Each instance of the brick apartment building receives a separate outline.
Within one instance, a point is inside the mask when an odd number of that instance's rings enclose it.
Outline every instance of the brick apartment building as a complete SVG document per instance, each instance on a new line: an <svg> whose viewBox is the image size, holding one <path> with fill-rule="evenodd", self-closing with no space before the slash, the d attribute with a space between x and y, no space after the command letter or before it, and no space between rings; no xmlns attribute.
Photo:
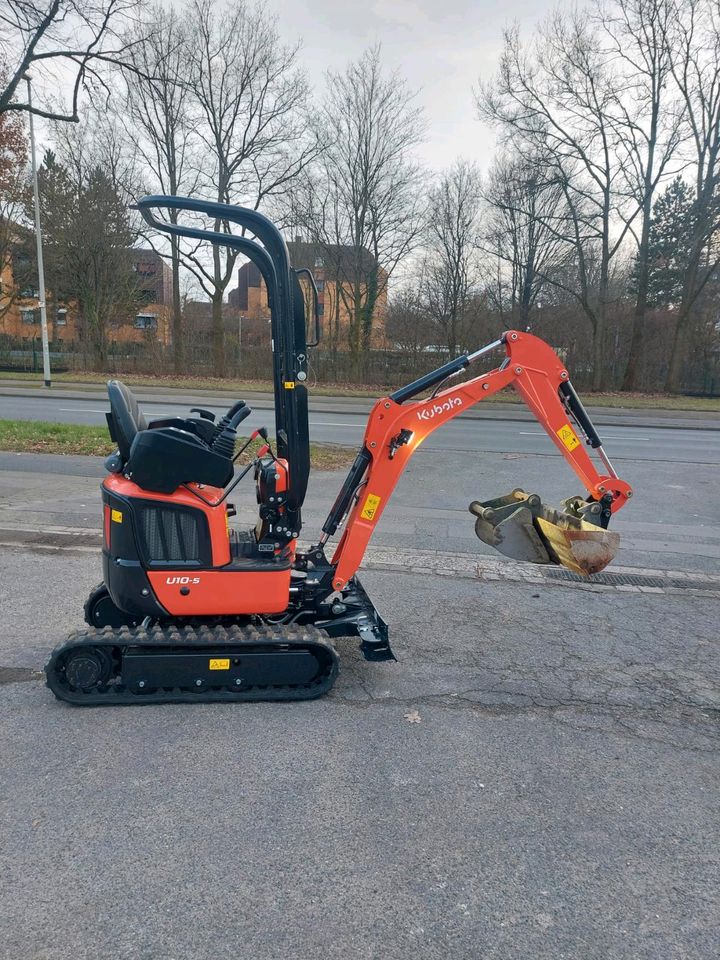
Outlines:
<svg viewBox="0 0 720 960"><path fill-rule="evenodd" d="M132 268L136 275L137 303L133 314L124 322L113 326L108 335L110 340L121 343L140 342L149 337L166 346L171 342L169 307L171 301L171 271L167 263L152 249L133 250ZM38 290L33 287L17 290L12 257L0 266L0 334L22 341L31 341L40 337L40 314ZM76 342L80 340L81 332L76 306L72 301L56 303L48 290L47 315L49 340L56 344ZM13 296L15 300L5 309Z"/></svg>
<svg viewBox="0 0 720 960"><path fill-rule="evenodd" d="M320 314L323 319L324 337L332 336L340 350L346 347L346 332L349 325L350 316L346 301L349 297L343 298L343 290L347 294L349 289L346 279L352 272L350 258L355 256L355 248L348 246L335 246L325 247L297 240L287 244L292 266L296 269L306 268L312 271L318 288ZM270 315L267 290L259 270L251 261L241 267L238 272L238 286L229 293L228 302L245 318L252 321L268 320ZM373 346L379 348L386 346L385 325L387 306L386 274L381 268L379 272L381 289L373 315ZM361 270L364 275L368 275L374 266L372 255L363 249ZM301 276L301 282L307 288L307 281Z"/></svg>

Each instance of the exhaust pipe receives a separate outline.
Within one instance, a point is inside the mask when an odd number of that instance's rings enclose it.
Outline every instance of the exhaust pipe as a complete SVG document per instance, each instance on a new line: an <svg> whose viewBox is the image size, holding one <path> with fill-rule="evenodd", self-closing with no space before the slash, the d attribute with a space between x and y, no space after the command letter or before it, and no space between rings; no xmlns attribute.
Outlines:
<svg viewBox="0 0 720 960"><path fill-rule="evenodd" d="M476 516L475 531L478 538L510 558L524 562L561 565L578 574L587 576L600 572L614 559L619 547L620 535L603 528L609 517L609 509L605 504L576 497L563 501L561 510L546 507L537 494L528 494L519 488L509 494L487 501L472 501L468 510Z"/></svg>

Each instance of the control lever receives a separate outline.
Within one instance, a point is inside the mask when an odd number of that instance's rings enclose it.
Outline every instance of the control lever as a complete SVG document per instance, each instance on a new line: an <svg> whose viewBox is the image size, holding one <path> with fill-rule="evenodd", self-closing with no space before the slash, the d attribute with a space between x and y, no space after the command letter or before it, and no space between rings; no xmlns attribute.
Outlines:
<svg viewBox="0 0 720 960"><path fill-rule="evenodd" d="M219 432L214 439L211 446L212 450L217 453L230 459L233 459L235 443L237 437L236 430L240 423L250 415L253 410L242 401L239 401L241 405L232 416L223 418L219 425ZM236 404L233 409L237 408L239 404Z"/></svg>
<svg viewBox="0 0 720 960"><path fill-rule="evenodd" d="M211 422L215 422L215 415L210 411L206 409L202 408L191 408L189 412L199 414L200 418Z"/></svg>
<svg viewBox="0 0 720 960"><path fill-rule="evenodd" d="M245 401L239 400L216 422L215 429L211 444L218 438L224 429L230 425L233 417L238 411L246 406Z"/></svg>

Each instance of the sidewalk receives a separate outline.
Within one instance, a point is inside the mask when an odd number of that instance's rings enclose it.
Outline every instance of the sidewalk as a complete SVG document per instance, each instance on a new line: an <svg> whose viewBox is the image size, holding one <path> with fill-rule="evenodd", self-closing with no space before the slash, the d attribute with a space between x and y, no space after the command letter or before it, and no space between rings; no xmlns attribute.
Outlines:
<svg viewBox="0 0 720 960"><path fill-rule="evenodd" d="M624 407L612 408L588 405L588 412L596 426L628 426L650 428L720 430L720 411L702 411L635 408ZM1 380L0 385L0 396L17 397L61 396L66 400L107 403L106 391L97 384L73 384L57 383L49 390L40 385L21 380ZM145 403L161 401L165 404L187 408L193 406L226 407L238 398L230 391L188 391L164 387L141 386L131 388L138 400ZM369 398L346 396L328 396L313 394L310 390L310 410L316 412L366 416L370 411L375 401ZM534 417L523 404L498 401L478 405L460 416L471 420L534 421ZM273 395L268 392L245 392L243 397L254 409L273 409Z"/></svg>

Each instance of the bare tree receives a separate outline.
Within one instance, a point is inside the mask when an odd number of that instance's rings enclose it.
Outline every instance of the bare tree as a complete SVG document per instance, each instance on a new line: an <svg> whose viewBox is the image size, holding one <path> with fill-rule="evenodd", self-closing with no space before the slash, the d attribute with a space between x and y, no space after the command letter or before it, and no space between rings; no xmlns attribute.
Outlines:
<svg viewBox="0 0 720 960"><path fill-rule="evenodd" d="M429 312L450 354L454 354L459 346L466 347L471 326L468 308L471 297L479 282L477 242L481 192L480 172L477 166L459 159L442 177L430 195L427 219L428 247L421 287Z"/></svg>
<svg viewBox="0 0 720 960"><path fill-rule="evenodd" d="M575 279L569 289L583 308L593 330L593 389L601 388L604 374L604 347L613 263L641 209L636 198L628 198L624 192L626 155L618 130L628 110L619 100L621 88L611 60L606 56L591 25L580 11L566 15L555 13L540 29L531 53L522 45L517 28L507 31L499 72L493 84L481 85L476 99L480 115L498 125L505 136L526 144L529 152L540 152L552 168L554 181L564 190L565 214L560 222L554 218L545 224L571 246L577 267ZM597 272L591 268L591 260L597 262Z"/></svg>
<svg viewBox="0 0 720 960"><path fill-rule="evenodd" d="M565 193L562 185L555 179L553 167L548 165L539 153L523 156L521 151L507 151L495 158L482 194L486 204L486 214L480 244L487 254L498 262L495 270L494 297L502 314L508 308L512 323L522 328L528 327L532 310L542 289L548 284L562 284L565 273L557 268L566 266L571 248L564 235L562 227L566 214Z"/></svg>
<svg viewBox="0 0 720 960"><path fill-rule="evenodd" d="M153 178L160 193L169 195L192 194L197 184L198 174L193 149L196 140L188 87L184 80L186 58L189 41L183 18L173 7L167 9L157 2L151 9L153 27L148 33L138 30L138 43L131 48L130 58L136 69L127 75L127 93L125 101L125 132ZM180 279L180 243L174 235L170 240L170 257L172 276L172 331L174 370L180 374L184 367L184 344ZM169 222L178 223L178 210L168 210Z"/></svg>
<svg viewBox="0 0 720 960"><path fill-rule="evenodd" d="M56 150L75 184L83 183L92 167L101 168L118 197L125 206L129 207L143 190L143 171L139 168L138 155L132 140L128 140L119 113L112 105L90 102L80 123L71 125L63 122L53 123L52 130ZM141 218L128 211L128 217L133 226L135 234Z"/></svg>
<svg viewBox="0 0 720 960"><path fill-rule="evenodd" d="M426 303L422 295L422 276L413 278L394 293L389 301L386 325L386 333L391 342L406 355L414 360L415 366L427 347L434 344L437 331L429 315Z"/></svg>
<svg viewBox="0 0 720 960"><path fill-rule="evenodd" d="M314 146L308 142L306 110L307 82L297 67L298 46L283 46L266 12L243 1L222 7L214 0L195 0L188 14L187 39L184 49L191 110L195 112L199 142L198 188L207 196L221 203L240 203L256 208L287 192L293 180L314 155ZM217 376L225 376L223 309L224 296L233 276L238 252L214 244L210 264L200 250L183 248L183 261L212 303L213 362ZM230 232L230 224L215 220L214 230Z"/></svg>
<svg viewBox="0 0 720 960"><path fill-rule="evenodd" d="M673 75L686 109L686 117L694 176L694 199L690 243L683 276L681 300L677 310L665 387L670 392L678 392L681 386L686 352L685 336L696 302L720 265L720 259L715 238L720 225L720 205L718 201L718 184L720 180L720 11L715 0L686 0L667 31Z"/></svg>
<svg viewBox="0 0 720 960"><path fill-rule="evenodd" d="M658 186L677 154L683 131L683 108L672 85L672 60L667 38L670 25L678 15L678 4L673 0L614 0L600 12L601 38L608 48L608 54L619 66L624 92L618 99L621 110L617 127L625 188L640 209L639 229L633 231L637 245L635 268L635 299L630 347L622 387L626 390L637 389L642 355L644 326L648 305L649 248L652 207Z"/></svg>
<svg viewBox="0 0 720 960"><path fill-rule="evenodd" d="M7 111L27 111L52 120L78 122L78 98L84 86L97 85L109 92L108 87L99 69L104 63L130 67L127 56L133 44L123 35L137 15L141 0L18 0L0 0L0 58L8 67L0 89L0 113ZM68 74L73 77L70 109L29 104L25 97L24 75L31 70L39 88L55 89L66 85Z"/></svg>
<svg viewBox="0 0 720 960"><path fill-rule="evenodd" d="M369 48L358 61L350 64L344 73L328 73L328 89L316 126L317 140L324 148L318 162L294 199L294 215L313 241L323 249L326 266L337 276L337 293L348 319L348 346L356 368L370 347L377 305L384 298L389 278L400 262L419 242L423 223L422 178L419 166L413 159L413 150L423 137L423 116L402 76L383 73L380 47Z"/></svg>

